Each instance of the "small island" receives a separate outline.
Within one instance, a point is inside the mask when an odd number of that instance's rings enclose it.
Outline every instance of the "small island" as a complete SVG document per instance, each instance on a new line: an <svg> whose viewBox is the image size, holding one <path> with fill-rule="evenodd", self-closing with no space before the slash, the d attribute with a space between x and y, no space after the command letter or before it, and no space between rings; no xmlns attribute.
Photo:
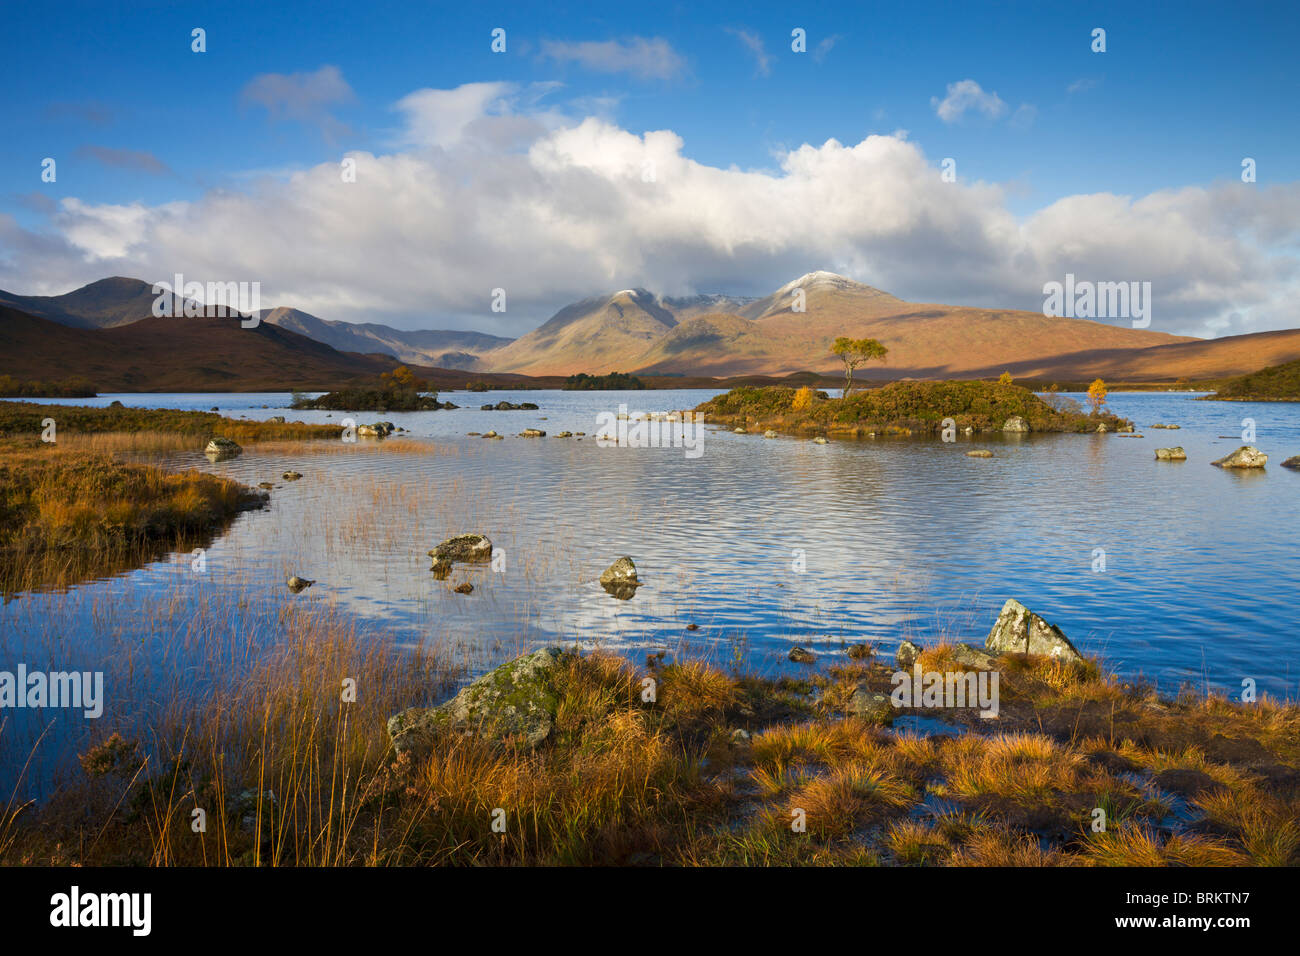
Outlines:
<svg viewBox="0 0 1300 956"><path fill-rule="evenodd" d="M612 372L605 375L590 375L586 373L577 373L566 378L562 388L566 390L643 390L647 387L640 379L627 373Z"/></svg>
<svg viewBox="0 0 1300 956"><path fill-rule="evenodd" d="M319 410L397 412L454 409L460 407L450 402L440 402L436 392L429 392L427 381L416 378L409 368L403 365L381 375L373 386L355 386L332 391L313 399L295 392L290 407L296 410L312 409Z"/></svg>
<svg viewBox="0 0 1300 956"><path fill-rule="evenodd" d="M1042 397L1008 382L956 381L922 382L904 381L850 394L847 398L833 399L807 386L798 389L777 386L736 388L696 407L710 422L794 434L814 433L851 437L931 435L950 427L962 432L1068 432L1129 431L1133 423L1103 410L1104 388L1088 412L1067 396Z"/></svg>

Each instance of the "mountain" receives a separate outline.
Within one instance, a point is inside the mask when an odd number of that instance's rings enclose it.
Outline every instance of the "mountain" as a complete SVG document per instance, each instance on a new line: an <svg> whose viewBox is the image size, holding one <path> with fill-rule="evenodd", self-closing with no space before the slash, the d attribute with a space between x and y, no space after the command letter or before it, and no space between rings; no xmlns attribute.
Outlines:
<svg viewBox="0 0 1300 956"><path fill-rule="evenodd" d="M518 372L533 375L569 374L582 371L598 374L629 370L629 363L648 350L677 324L677 319L653 294L641 289L619 291L611 296L589 298L563 308L540 327L483 358L484 364L492 371Z"/></svg>
<svg viewBox="0 0 1300 956"><path fill-rule="evenodd" d="M111 277L99 280L65 294L56 296L23 296L0 290L0 304L71 327L87 329L117 327L151 316L155 297L151 285L135 278Z"/></svg>
<svg viewBox="0 0 1300 956"><path fill-rule="evenodd" d="M0 305L0 374L10 374L21 380L84 377L102 391L183 391L327 389L343 384L367 382L396 365L392 357L341 352L296 333L264 323L254 328L242 328L238 318L160 318L151 316L129 324L99 329L77 328Z"/></svg>
<svg viewBox="0 0 1300 956"><path fill-rule="evenodd" d="M591 297L562 308L538 328L516 340L474 332L400 329L327 320L287 306L266 311L257 330L242 330L235 321L154 319L151 285L115 276L56 297L20 296L0 291L0 306L9 306L0 344L9 346L0 368L21 378L62 378L81 374L103 389L140 390L279 387L329 387L370 378L398 362L410 365L441 387L461 386L475 378L506 382L522 378L619 371L649 376L783 377L802 372L837 375L842 367L829 348L838 336L878 338L889 350L888 360L858 370L858 379L986 378L1008 371L1017 377L1071 382L1100 377L1114 381L1163 381L1225 378L1300 359L1300 329L1204 340L1086 320L1051 317L1037 312L915 303L834 273L821 271L805 274L761 298L712 295L661 297L641 288ZM42 320L40 335L23 333L34 319Z"/></svg>
<svg viewBox="0 0 1300 956"><path fill-rule="evenodd" d="M1038 378L1077 382L1098 377L1118 381L1145 382L1186 380L1199 381L1240 376L1300 359L1300 328L1238 335L1208 340L1192 339L1136 350L1106 350L1069 352L1050 359L1015 364L1008 368L1017 378ZM990 366L982 375L994 374Z"/></svg>
<svg viewBox="0 0 1300 956"><path fill-rule="evenodd" d="M539 329L481 358L484 369L539 374L604 373L617 370L653 375L782 376L801 371L836 373L841 365L829 349L837 336L877 338L890 349L887 365L874 364L859 372L860 378L943 378L988 374L986 369L1043 365L1065 353L1119 353L1192 340L1158 332L1082 320L1050 317L1034 312L911 303L835 273L820 271L806 274L755 300L713 296L665 300L639 289L585 300L561 310Z"/></svg>
<svg viewBox="0 0 1300 956"><path fill-rule="evenodd" d="M476 369L482 354L509 344L513 339L478 332L441 330L398 330L385 325L372 323L352 323L336 320L325 320L294 308L280 307L261 313L262 321L293 331L342 351L390 354L403 363L454 369Z"/></svg>

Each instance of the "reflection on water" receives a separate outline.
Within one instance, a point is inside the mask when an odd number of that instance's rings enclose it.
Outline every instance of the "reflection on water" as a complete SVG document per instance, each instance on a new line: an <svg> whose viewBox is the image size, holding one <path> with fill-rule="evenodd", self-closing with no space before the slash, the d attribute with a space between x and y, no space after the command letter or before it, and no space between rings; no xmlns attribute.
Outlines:
<svg viewBox="0 0 1300 956"><path fill-rule="evenodd" d="M1300 450L1300 409L1293 405L1196 402L1190 395L1113 394L1112 410L1135 420L1146 437L1044 436L838 442L827 445L708 429L699 459L672 448L598 448L597 416L626 403L632 412L691 408L713 392L530 392L452 395L462 410L353 417L392 420L439 454L386 454L364 440L346 454L269 455L252 447L237 459L211 464L196 450L171 462L274 487L269 509L245 515L207 549L205 573L191 571L188 555L58 594L26 594L0 610L4 660L109 670L122 645L162 643L200 608L237 606L232 625L274 641L275 609L288 600L335 605L386 638L404 643L442 641L480 666L535 643L575 640L630 652L662 647L777 670L794 642L828 653L867 639L888 655L901 639L982 641L1004 599L1013 596L1063 628L1074 642L1124 676L1144 676L1170 692L1183 683L1235 692L1246 677L1271 694L1294 697L1297 626L1294 598L1300 576L1294 556L1300 474L1275 466ZM279 395L102 396L132 404L221 409L224 414L338 422L345 413L287 412ZM481 530L504 552L504 569L458 565L445 582L431 576L426 551L451 534ZM1264 474L1226 471L1207 464L1235 448L1244 417L1255 418L1258 445L1273 458ZM150 699L162 667L195 667L173 646L150 668L108 687L110 696ZM643 584L628 601L611 597L597 582L601 571L620 555L633 557ZM527 427L588 433L585 438L513 438ZM537 401L539 411L479 411L479 403ZM1155 462L1155 447L1183 445L1187 462ZM317 583L299 596L289 594L284 581L295 572ZM29 732L43 720L16 711L7 716ZM500 442L464 436L491 429L512 437ZM971 447L991 448L991 460L966 457ZM1154 422L1178 422L1179 431L1150 430ZM292 484L279 478L290 467L305 476ZM52 632L59 637L55 651L41 650ZM468 596L452 590L465 580L475 587Z"/></svg>

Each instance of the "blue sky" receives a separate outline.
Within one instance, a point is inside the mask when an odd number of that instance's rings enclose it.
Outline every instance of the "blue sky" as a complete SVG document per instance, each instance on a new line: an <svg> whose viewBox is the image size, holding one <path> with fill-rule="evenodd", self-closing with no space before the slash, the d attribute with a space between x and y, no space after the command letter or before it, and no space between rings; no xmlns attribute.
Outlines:
<svg viewBox="0 0 1300 956"><path fill-rule="evenodd" d="M849 147L874 134L905 136L933 167L952 156L962 184L993 183L1002 193L996 207L1022 223L1065 197L1106 193L1136 199L1164 190L1238 186L1243 156L1257 160L1258 187L1291 189L1300 178L1300 12L1296 4L816 4L656 4L118 3L7 4L0 39L5 75L0 212L12 225L0 235L3 287L32 292L59 277L30 268L34 248L87 233L87 223L58 218L56 204L147 210L229 193L243 193L358 151L381 157L412 151L408 115L394 105L417 90L453 90L475 82L507 85L511 114L535 116L549 129L591 116L636 136L668 129L681 139L680 155L704 167L760 172L779 179L786 152L834 139ZM67 286L105 266L130 267L133 255L72 240ZM339 307L338 317L364 318L346 303L359 300L407 325L416 320L409 305L356 291L316 298ZM1264 307L1224 293L1212 302L1184 298L1188 323L1210 322ZM941 282L931 296L920 281L881 264L883 275L854 275L876 285L895 273L909 295L936 300L967 288ZM707 278L756 292L764 268L748 260L730 277L724 261ZM533 309L545 309L582 285L579 280L523 293ZM628 278L685 287L704 278L646 267ZM1293 253L1295 235L1270 224L1261 230L1268 254ZM1029 294L994 286L984 298L1024 307ZM952 85L970 82L969 105L942 107ZM464 299L452 295L434 311L468 320ZM190 52L190 30L206 29L207 53ZM41 160L57 158L57 182L40 182ZM806 29L808 53L791 52L791 29ZM507 53L490 52L491 29L505 28ZM1106 29L1106 53L1091 51L1093 28ZM792 251L769 265L778 268L816 255ZM845 260L870 269L874 254L861 250ZM164 267L140 250L138 269ZM530 140L501 147L522 153ZM1254 289L1258 274L1238 283Z"/></svg>

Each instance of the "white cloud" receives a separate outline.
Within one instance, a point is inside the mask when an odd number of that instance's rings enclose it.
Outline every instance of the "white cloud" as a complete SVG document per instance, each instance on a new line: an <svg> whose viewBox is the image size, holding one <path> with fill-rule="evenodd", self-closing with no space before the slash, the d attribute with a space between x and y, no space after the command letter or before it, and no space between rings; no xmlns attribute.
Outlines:
<svg viewBox="0 0 1300 956"><path fill-rule="evenodd" d="M1291 253L1300 237L1300 184L1252 185L1230 182L1132 197L1106 194L1067 196L1024 218L1009 212L1005 188L992 183L942 182L936 163L903 134L869 136L855 144L806 144L778 157L773 171L711 166L690 159L684 141L670 129L636 134L598 117L571 118L543 105L548 90L474 83L454 90L422 90L401 100L404 146L385 153L355 152L357 182L342 183L337 159L276 179L243 182L188 203L108 205L67 198L40 233L0 217L0 287L23 293L58 293L105 275L133 275L150 281L179 272L203 281L258 280L266 303L291 304L327 318L387 322L408 328L461 326L521 335L573 299L637 285L668 294L703 292L764 294L816 264L916 301L1040 309L1043 283L1065 277L1152 281L1155 300L1153 329L1191 334L1292 327L1300 285L1300 265ZM489 311L493 288L507 290L508 313Z"/></svg>
<svg viewBox="0 0 1300 956"><path fill-rule="evenodd" d="M768 76L771 72L772 57L766 50L764 42L759 35L747 29L739 28L728 28L727 32L736 36L755 59L756 69L759 75Z"/></svg>
<svg viewBox="0 0 1300 956"><path fill-rule="evenodd" d="M954 123L960 120L966 112L971 110L983 114L991 119L998 119L1007 112L1007 104L994 92L985 92L979 84L971 78L946 85L946 95L942 100L937 97L931 97L931 104L939 118L946 123Z"/></svg>
<svg viewBox="0 0 1300 956"><path fill-rule="evenodd" d="M541 41L541 56L561 62L572 62L592 71L607 73L625 72L643 79L670 79L680 76L686 69L686 62L665 39L633 37L626 40L592 41L583 42Z"/></svg>

